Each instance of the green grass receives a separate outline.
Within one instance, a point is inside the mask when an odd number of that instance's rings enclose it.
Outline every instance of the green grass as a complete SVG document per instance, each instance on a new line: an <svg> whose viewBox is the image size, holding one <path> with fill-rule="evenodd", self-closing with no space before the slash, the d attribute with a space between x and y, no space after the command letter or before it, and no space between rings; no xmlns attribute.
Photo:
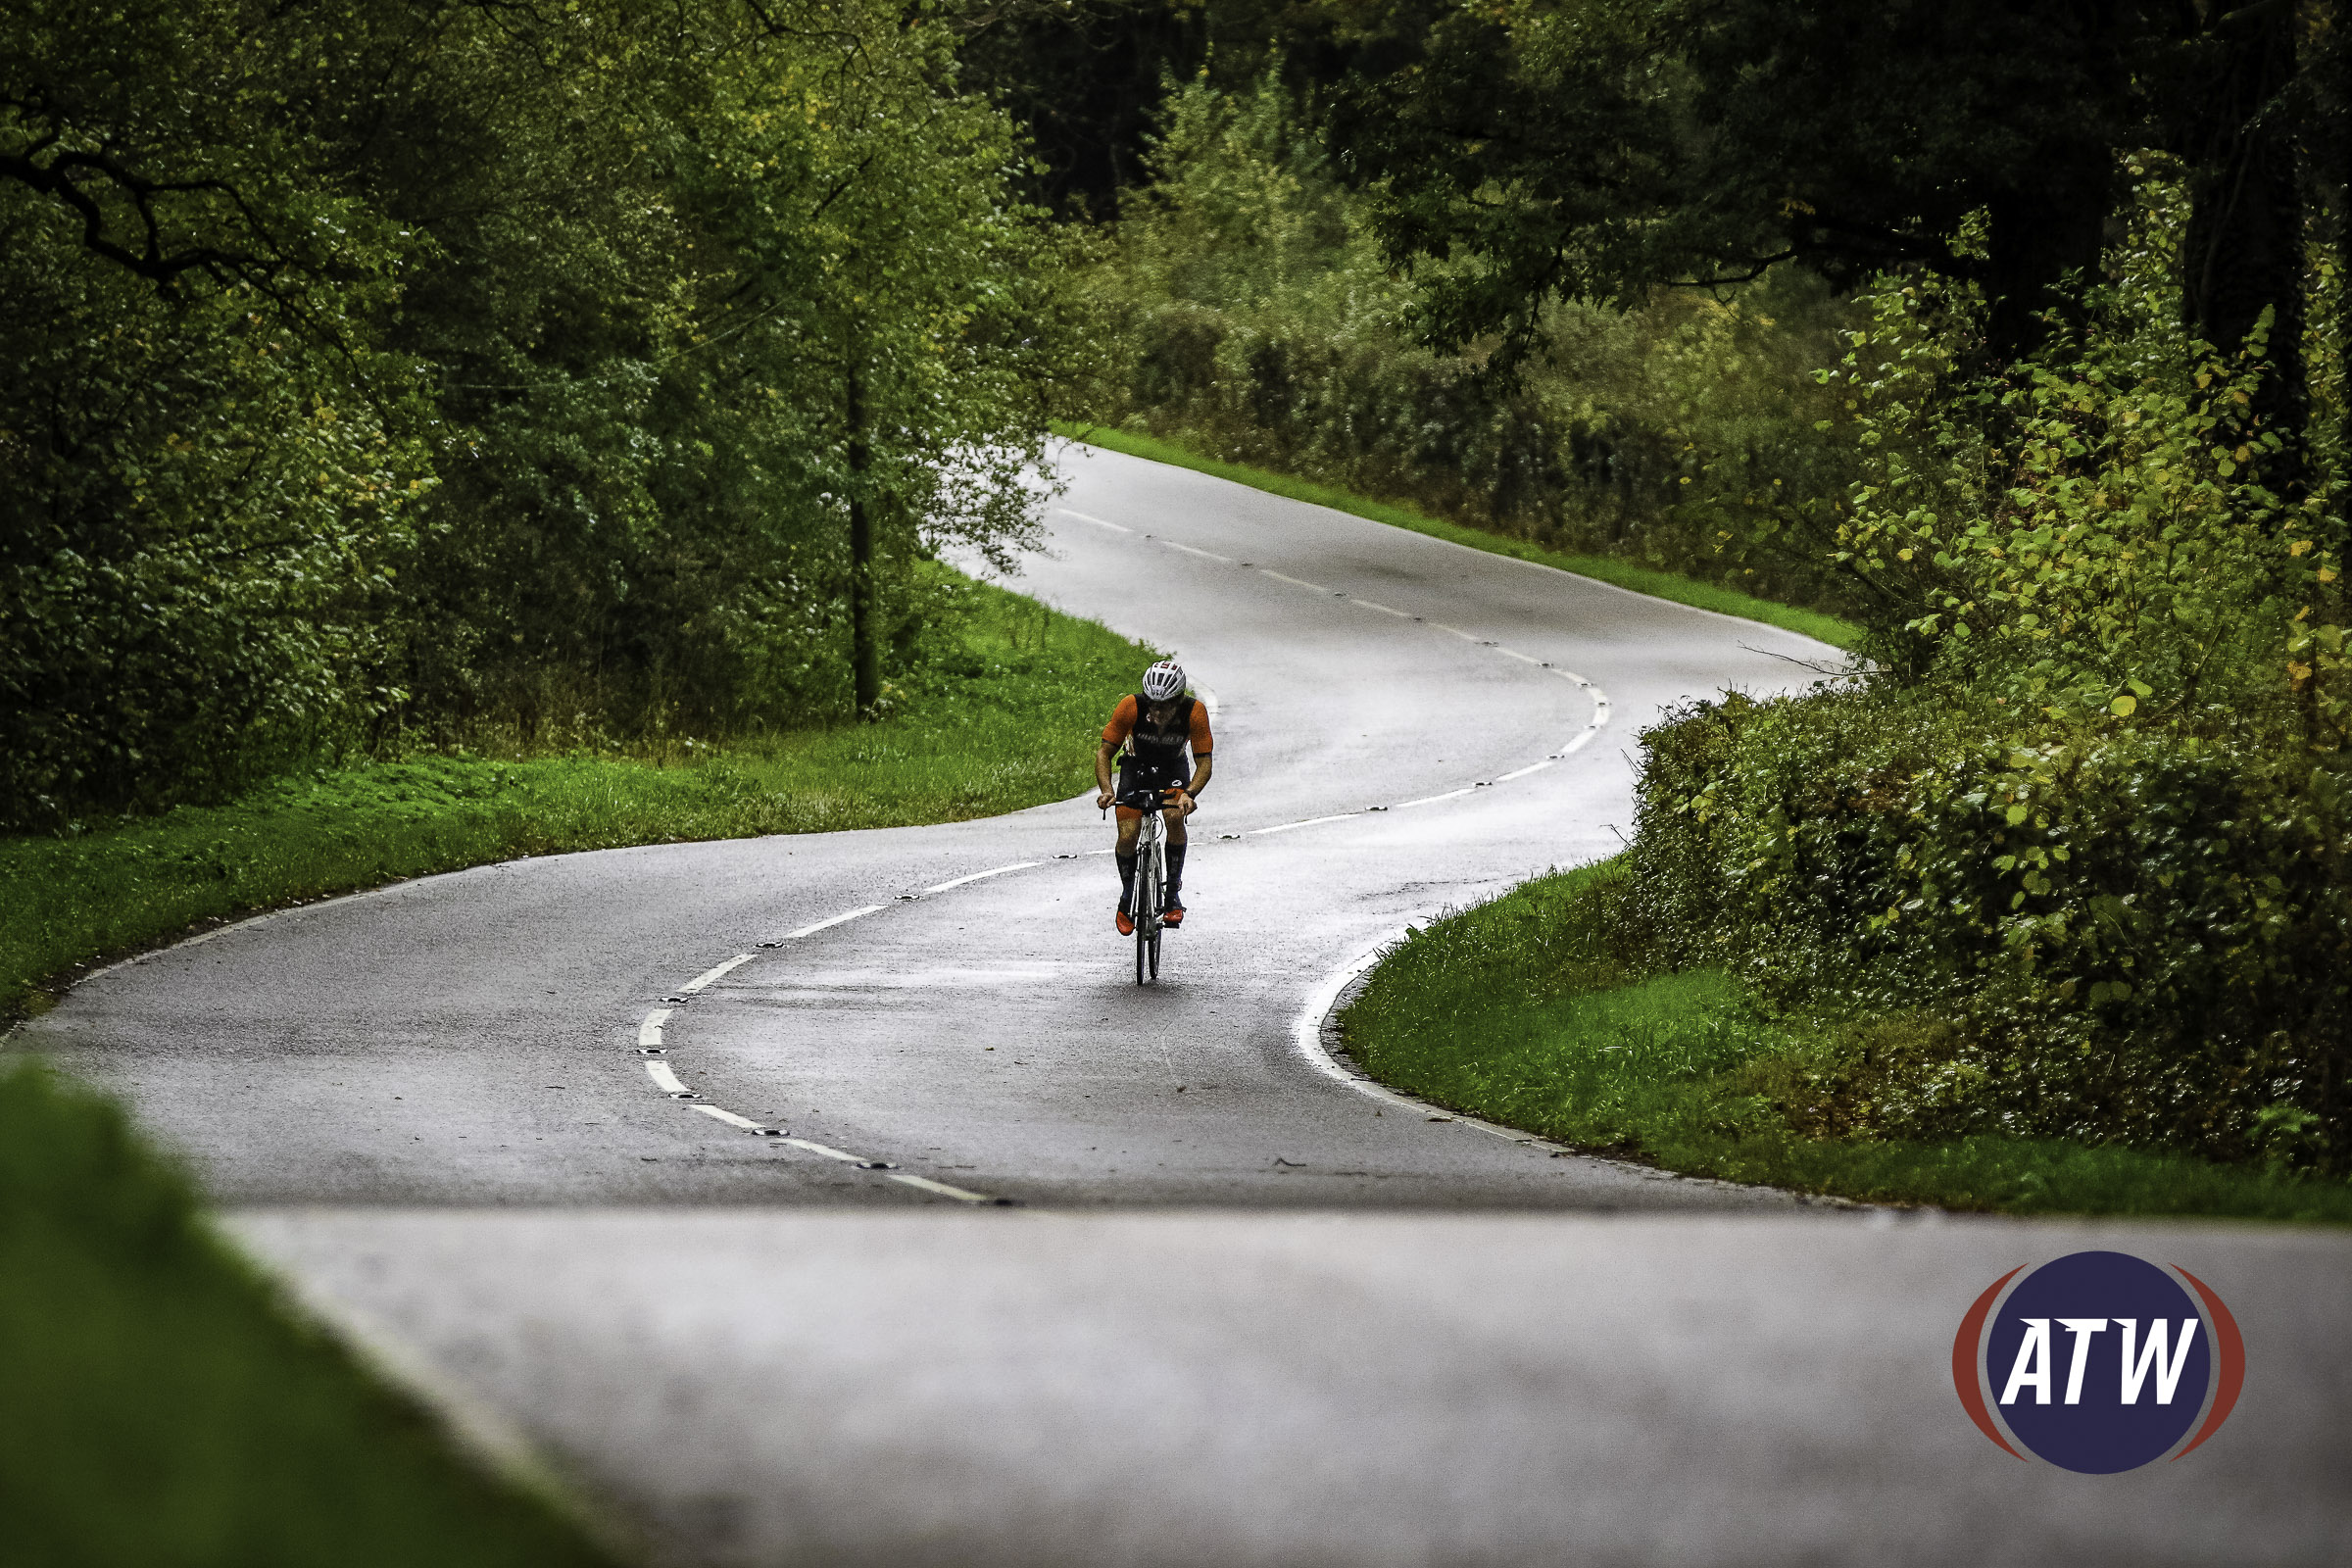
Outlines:
<svg viewBox="0 0 2352 1568"><path fill-rule="evenodd" d="M435 1568L584 1568L612 1561L560 1504L531 1489L463 1461L432 1416L362 1372L339 1346L287 1310L274 1290L213 1235L187 1183L145 1151L115 1107L59 1084L27 1062L0 1074L0 1556L13 1565L165 1568L193 1564Z"/></svg>
<svg viewBox="0 0 2352 1568"><path fill-rule="evenodd" d="M1538 879L1494 902L1430 924L1386 957L1342 1019L1349 1051L1374 1078L1438 1103L1588 1150L1638 1158L1680 1172L1863 1200L2023 1213L2197 1215L2352 1223L2352 1185L2284 1176L2173 1153L2043 1139L1979 1136L1938 1143L1806 1133L1808 1085L1819 1084L1823 1042L1814 1025L1763 1015L1740 986L1718 970L1648 973L1639 955L1613 949L1604 917L1608 864Z"/></svg>
<svg viewBox="0 0 2352 1568"><path fill-rule="evenodd" d="M1263 469L1208 458L1168 440L1110 426L1057 421L1053 428L1063 437L1120 453L1193 469L1272 493L1485 551L1544 564L1664 600L1777 626L1844 650L1858 645L1862 631L1852 623L1830 614L1763 600L1738 591L1609 558L1553 552L1531 543L1428 516L1412 508L1364 498L1337 488Z"/></svg>
<svg viewBox="0 0 2352 1568"><path fill-rule="evenodd" d="M523 856L649 843L937 822L993 814L1068 797L1088 786L1102 719L1155 654L1102 628L981 584L956 647L901 692L883 722L779 735L664 767L619 758L585 756L514 761L473 757L427 757L289 777L223 808L188 808L75 837L0 838L0 1017L41 1006L45 985L84 962L172 937L198 923L391 881Z"/></svg>

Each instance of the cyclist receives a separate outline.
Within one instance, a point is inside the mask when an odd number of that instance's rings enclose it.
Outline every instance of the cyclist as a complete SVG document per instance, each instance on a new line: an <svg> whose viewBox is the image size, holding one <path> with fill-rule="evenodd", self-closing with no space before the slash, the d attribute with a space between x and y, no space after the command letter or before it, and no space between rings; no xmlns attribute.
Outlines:
<svg viewBox="0 0 2352 1568"><path fill-rule="evenodd" d="M1187 846L1185 819L1196 808L1196 798L1210 777L1212 741L1204 705L1186 694L1187 674L1172 661L1161 661L1145 671L1142 693L1121 699L1103 732L1097 759L1098 808L1105 808L1139 790L1174 790L1162 810L1166 828L1166 877L1163 924L1180 927L1185 913L1180 895ZM1121 936L1133 935L1132 901L1142 810L1120 804L1117 810L1116 861L1122 890L1114 923ZM1123 742L1118 790L1113 790L1110 767ZM1195 760L1188 782L1184 764L1188 746Z"/></svg>

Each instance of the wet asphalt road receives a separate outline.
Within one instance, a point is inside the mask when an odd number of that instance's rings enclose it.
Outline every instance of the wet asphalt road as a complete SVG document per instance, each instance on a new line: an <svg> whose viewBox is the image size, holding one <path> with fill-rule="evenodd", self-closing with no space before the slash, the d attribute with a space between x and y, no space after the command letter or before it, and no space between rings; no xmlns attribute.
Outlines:
<svg viewBox="0 0 2352 1568"><path fill-rule="evenodd" d="M293 910L101 974L20 1038L127 1099L323 1313L406 1347L526 1432L661 1560L684 1563L2195 1562L2352 1560L2345 1240L2216 1227L2046 1226L1841 1212L1577 1157L1358 1092L1313 1055L1314 1015L1347 965L1412 919L1612 850L1629 821L1633 739L1664 706L1730 686L1797 687L1827 651L1796 638L1133 460L1081 453L1022 588L1175 651L1215 701L1219 773L1195 820L1186 930L1168 936L1162 982L1140 991L1108 918L1116 888L1092 797L978 823L519 860ZM1971 1429L1949 1391L1949 1337L1963 1307L1995 1275L2098 1239L2199 1270L2246 1322L2254 1372L2230 1428L2179 1469L2100 1480L2020 1465Z"/></svg>

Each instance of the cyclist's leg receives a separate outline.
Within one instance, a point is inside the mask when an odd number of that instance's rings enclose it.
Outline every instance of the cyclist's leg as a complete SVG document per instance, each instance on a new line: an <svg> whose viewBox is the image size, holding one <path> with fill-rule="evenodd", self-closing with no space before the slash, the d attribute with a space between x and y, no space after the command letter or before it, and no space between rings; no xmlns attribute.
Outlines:
<svg viewBox="0 0 2352 1568"><path fill-rule="evenodd" d="M1137 841L1143 813L1121 805L1115 808L1117 827L1114 856L1121 886L1121 892L1118 907L1120 911L1132 911L1132 898L1137 862Z"/></svg>
<svg viewBox="0 0 2352 1568"><path fill-rule="evenodd" d="M1162 898L1166 907L1182 908L1181 893L1188 841L1183 813L1172 808L1163 813L1166 829L1165 857L1166 866L1166 882Z"/></svg>

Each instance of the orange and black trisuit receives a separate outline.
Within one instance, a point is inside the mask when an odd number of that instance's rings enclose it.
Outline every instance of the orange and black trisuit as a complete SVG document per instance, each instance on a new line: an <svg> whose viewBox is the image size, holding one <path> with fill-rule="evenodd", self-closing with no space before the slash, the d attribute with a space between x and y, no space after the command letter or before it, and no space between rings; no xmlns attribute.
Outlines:
<svg viewBox="0 0 2352 1568"><path fill-rule="evenodd" d="M1186 753L1201 759L1211 755L1213 746L1205 706L1189 694L1173 699L1165 723L1153 724L1151 700L1139 694L1123 697L1102 734L1107 746L1124 745L1115 796L1122 801L1133 792L1149 789L1168 790L1186 786L1192 773ZM1181 908L1180 895L1187 845L1172 836L1165 847L1167 876L1165 895L1167 904ZM1135 864L1133 852L1116 855L1122 889L1120 909L1130 909ZM1121 821L1140 818L1141 810L1120 803L1115 809Z"/></svg>
<svg viewBox="0 0 2352 1568"><path fill-rule="evenodd" d="M1181 696L1172 702L1172 710L1165 725L1152 725L1150 702L1137 694L1122 698L1102 734L1104 742L1115 747L1125 742L1116 795L1123 798L1133 791L1150 788L1170 789L1185 785L1190 777L1187 750L1198 756L1208 756L1213 748L1205 707L1191 695ZM1139 811L1122 804L1117 808L1122 820L1141 815Z"/></svg>

